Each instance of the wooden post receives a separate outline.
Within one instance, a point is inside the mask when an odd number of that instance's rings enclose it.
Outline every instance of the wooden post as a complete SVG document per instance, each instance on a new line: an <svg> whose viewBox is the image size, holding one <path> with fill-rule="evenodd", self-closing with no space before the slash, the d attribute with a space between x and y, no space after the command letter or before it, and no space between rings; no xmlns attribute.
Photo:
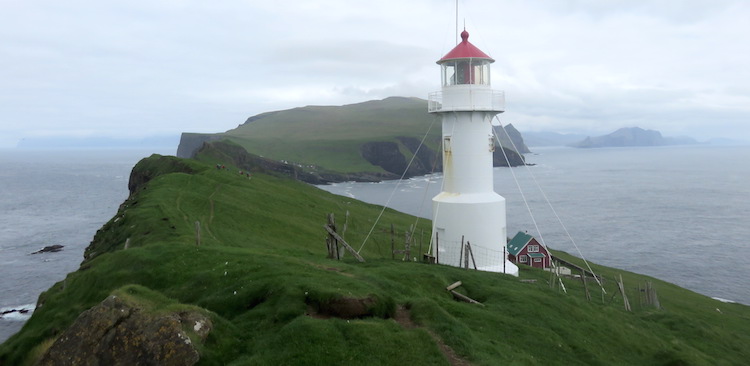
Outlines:
<svg viewBox="0 0 750 366"><path fill-rule="evenodd" d="M468 260L469 254L469 244L467 241L467 244L464 248L464 268L467 269L469 268Z"/></svg>
<svg viewBox="0 0 750 366"><path fill-rule="evenodd" d="M585 294L587 301L591 301L591 296L589 290L587 286L586 276L585 271L582 270L581 273L581 278L584 286Z"/></svg>
<svg viewBox="0 0 750 366"><path fill-rule="evenodd" d="M421 230L419 242L419 255L422 256L423 256L422 248L423 236L424 231L422 228Z"/></svg>
<svg viewBox="0 0 750 366"><path fill-rule="evenodd" d="M395 247L394 234L395 236L394 230L394 226L392 223L390 227L391 241L391 245L392 259L395 259Z"/></svg>
<svg viewBox="0 0 750 366"><path fill-rule="evenodd" d="M195 234L196 246L200 246L201 242L201 232L200 223L199 221L195 221Z"/></svg>
<svg viewBox="0 0 750 366"><path fill-rule="evenodd" d="M468 254L470 255L473 266L476 271L477 269L477 265L476 267L475 259L473 255L473 250L471 249L470 242L467 242L467 244ZM468 265L467 266L468 268Z"/></svg>
<svg viewBox="0 0 750 366"><path fill-rule="evenodd" d="M413 231L413 225L410 225L410 229L405 233L405 260L407 261L411 261L410 251L412 235L411 234Z"/></svg>
<svg viewBox="0 0 750 366"><path fill-rule="evenodd" d="M345 216L345 221L341 236L343 237L341 238L345 238L345 234L347 230L348 224L349 215L349 211L347 209Z"/></svg>
<svg viewBox="0 0 750 366"><path fill-rule="evenodd" d="M339 250L339 244L337 239L334 235L330 234L330 231L336 232L335 218L333 213L329 213L327 216L327 224L325 225L326 229L331 229L327 231L329 231L329 235L327 239L327 245L329 249L329 258L334 258L340 261L341 257L341 254Z"/></svg>
<svg viewBox="0 0 750 366"><path fill-rule="evenodd" d="M508 260L508 255L505 251L505 245L503 245L503 273L509 273L505 271L505 262L509 261Z"/></svg>
<svg viewBox="0 0 750 366"><path fill-rule="evenodd" d="M459 293L454 290L450 290L451 294L456 298L469 303L476 304L483 306L485 305L481 303L464 295Z"/></svg>
<svg viewBox="0 0 750 366"><path fill-rule="evenodd" d="M127 250L129 248L130 244L130 238L127 238L124 246L124 250Z"/></svg>
<svg viewBox="0 0 750 366"><path fill-rule="evenodd" d="M625 292L624 284L622 279L622 275L620 273L620 279L618 283L618 286L620 291L623 298L624 307L626 311L631 311L631 308Z"/></svg>
<svg viewBox="0 0 750 366"><path fill-rule="evenodd" d="M327 224L324 226L329 233L328 237L326 240L327 246L329 250L328 258L334 258L338 260L341 260L343 256L343 252L341 251L339 246L339 242L341 238L338 234L334 235L330 232L336 233L335 217L333 213L329 213L327 216Z"/></svg>
<svg viewBox="0 0 750 366"><path fill-rule="evenodd" d="M440 233L436 232L435 243L436 248L435 250L435 254L436 264L439 264L439 234Z"/></svg>
<svg viewBox="0 0 750 366"><path fill-rule="evenodd" d="M460 245L459 256L459 263L458 261L459 267L462 267L463 258L464 250L464 237L462 234L461 247Z"/></svg>
<svg viewBox="0 0 750 366"><path fill-rule="evenodd" d="M454 290L456 288L462 285L462 282L460 281L458 281L448 286L446 289L448 291Z"/></svg>
<svg viewBox="0 0 750 366"><path fill-rule="evenodd" d="M346 249L360 262L364 262L365 261L363 257L358 253L342 238L332 229L327 225L324 225L324 228Z"/></svg>

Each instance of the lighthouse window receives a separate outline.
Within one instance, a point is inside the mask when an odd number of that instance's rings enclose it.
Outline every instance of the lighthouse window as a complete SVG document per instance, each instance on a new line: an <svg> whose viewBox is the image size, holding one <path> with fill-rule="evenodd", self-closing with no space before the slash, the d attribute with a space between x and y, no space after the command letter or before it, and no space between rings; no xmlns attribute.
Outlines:
<svg viewBox="0 0 750 366"><path fill-rule="evenodd" d="M489 72L490 68L489 67L489 63L483 60L477 62L473 65L472 70L473 84L490 85Z"/></svg>
<svg viewBox="0 0 750 366"><path fill-rule="evenodd" d="M443 144L443 148L445 152L450 152L451 150L451 137L449 136L444 136Z"/></svg>
<svg viewBox="0 0 750 366"><path fill-rule="evenodd" d="M456 67L455 62L448 62L443 64L443 68L442 79L444 86L454 85L456 82L456 78L455 71Z"/></svg>
<svg viewBox="0 0 750 366"><path fill-rule="evenodd" d="M442 64L442 73L441 77L443 86L471 84L490 85L490 61L483 59L464 59L462 60L448 61Z"/></svg>
<svg viewBox="0 0 750 366"><path fill-rule="evenodd" d="M489 140L488 143L490 153L495 151L495 142L493 137L495 136L491 135L490 135L488 139Z"/></svg>

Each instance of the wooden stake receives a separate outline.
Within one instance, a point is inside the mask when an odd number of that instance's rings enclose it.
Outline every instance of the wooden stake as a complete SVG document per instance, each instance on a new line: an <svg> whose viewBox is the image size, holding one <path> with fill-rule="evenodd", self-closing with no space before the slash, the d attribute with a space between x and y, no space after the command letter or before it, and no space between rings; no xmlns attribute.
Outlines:
<svg viewBox="0 0 750 366"><path fill-rule="evenodd" d="M199 221L195 221L195 234L196 246L200 246L201 242L201 230L200 223Z"/></svg>
<svg viewBox="0 0 750 366"><path fill-rule="evenodd" d="M394 226L392 223L390 227L391 241L391 245L392 259L395 259L395 243L394 238L395 234L394 230Z"/></svg>
<svg viewBox="0 0 750 366"><path fill-rule="evenodd" d="M463 301L474 304L477 304L483 306L485 305L481 303L464 295L459 293L454 290L450 290L451 294L456 298Z"/></svg>
<svg viewBox="0 0 750 366"><path fill-rule="evenodd" d="M440 233L436 232L435 243L435 256L436 264L439 264L439 234Z"/></svg>
<svg viewBox="0 0 750 366"><path fill-rule="evenodd" d="M337 239L340 244L344 246L344 248L348 250L359 262L365 262L364 258L359 255L355 250L334 231L327 225L324 225L324 228L336 239Z"/></svg>
<svg viewBox="0 0 750 366"><path fill-rule="evenodd" d="M463 258L464 250L464 236L462 236L461 244L459 252L459 263L458 261L459 267L462 267Z"/></svg>
<svg viewBox="0 0 750 366"><path fill-rule="evenodd" d="M588 289L587 284L585 271L581 271L581 278L584 286L585 294L587 301L591 301L591 296Z"/></svg>
<svg viewBox="0 0 750 366"><path fill-rule="evenodd" d="M477 265L476 267L475 259L473 255L473 252L470 245L470 242L467 242L467 246L468 254L470 255L473 266L476 271L477 269ZM468 268L468 265L467 266Z"/></svg>
<svg viewBox="0 0 750 366"><path fill-rule="evenodd" d="M631 308L625 292L624 284L622 279L622 275L620 273L620 281L618 282L618 286L620 291L623 298L624 307L626 311L631 311Z"/></svg>
<svg viewBox="0 0 750 366"><path fill-rule="evenodd" d="M447 287L446 288L447 291L449 291L453 290L458 287L462 285L462 282L460 281L458 281L452 284Z"/></svg>
<svg viewBox="0 0 750 366"><path fill-rule="evenodd" d="M422 228L421 230L419 242L419 255L422 256L425 254L423 253L422 250L423 237L424 231Z"/></svg>

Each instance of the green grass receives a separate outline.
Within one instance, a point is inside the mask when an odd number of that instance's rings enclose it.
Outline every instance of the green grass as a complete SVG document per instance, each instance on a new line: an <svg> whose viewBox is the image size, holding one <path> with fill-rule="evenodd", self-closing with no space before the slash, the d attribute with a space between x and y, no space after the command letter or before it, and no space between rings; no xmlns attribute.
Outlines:
<svg viewBox="0 0 750 366"><path fill-rule="evenodd" d="M310 106L265 114L260 118L223 134L229 139L245 148L248 152L276 160L283 160L308 165L314 165L318 168L342 173L365 172L383 172L382 168L372 165L361 156L360 147L365 142L384 141L397 143L407 159L412 156L409 151L396 137L412 137L421 140L432 124L426 143L429 148L437 150L441 134L439 117L427 113L427 101L418 99L393 97L386 99L342 106Z"/></svg>
<svg viewBox="0 0 750 366"><path fill-rule="evenodd" d="M153 156L139 163L135 170L160 173L128 199L116 215L97 232L81 268L39 296L41 305L20 332L0 346L0 364L15 365L35 359L82 312L115 293L159 311L184 308L197 309L210 316L215 327L200 349L202 365L252 365L395 364L432 365L448 364L435 339L451 347L458 355L476 365L615 365L741 365L750 357L750 309L743 305L722 303L657 279L593 264L594 270L605 278L605 295L590 281L592 301L586 301L581 281L563 278L567 293L548 284L550 273L531 269L521 271L520 279L536 279L533 284L508 276L390 259L390 224L398 231L397 243L403 243L403 233L412 223L429 234L431 223L387 209L361 253L367 261L359 264L349 254L341 261L326 259L324 226L326 213L335 213L340 228L348 210L347 241L359 249L381 208L332 194L299 182L258 174L248 179L231 170L219 170L200 162ZM319 318L306 315L314 305L343 297L375 298L373 316L360 319ZM658 293L663 310L639 304L637 286L651 280ZM455 301L444 288L459 279L464 284L457 290L483 303L485 307ZM390 318L399 306L408 308L417 328L404 327ZM613 278L622 276L634 311L625 312ZM196 247L195 222L201 227L201 245ZM560 252L555 255L580 263L578 258Z"/></svg>

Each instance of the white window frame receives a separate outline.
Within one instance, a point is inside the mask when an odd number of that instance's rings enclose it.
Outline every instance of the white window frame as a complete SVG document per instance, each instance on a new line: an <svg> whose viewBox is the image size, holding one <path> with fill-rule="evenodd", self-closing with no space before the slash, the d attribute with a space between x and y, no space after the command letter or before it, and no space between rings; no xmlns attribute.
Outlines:
<svg viewBox="0 0 750 366"><path fill-rule="evenodd" d="M519 262L522 263L528 263L528 259L527 255L523 254L525 255L520 255L519 258Z"/></svg>

